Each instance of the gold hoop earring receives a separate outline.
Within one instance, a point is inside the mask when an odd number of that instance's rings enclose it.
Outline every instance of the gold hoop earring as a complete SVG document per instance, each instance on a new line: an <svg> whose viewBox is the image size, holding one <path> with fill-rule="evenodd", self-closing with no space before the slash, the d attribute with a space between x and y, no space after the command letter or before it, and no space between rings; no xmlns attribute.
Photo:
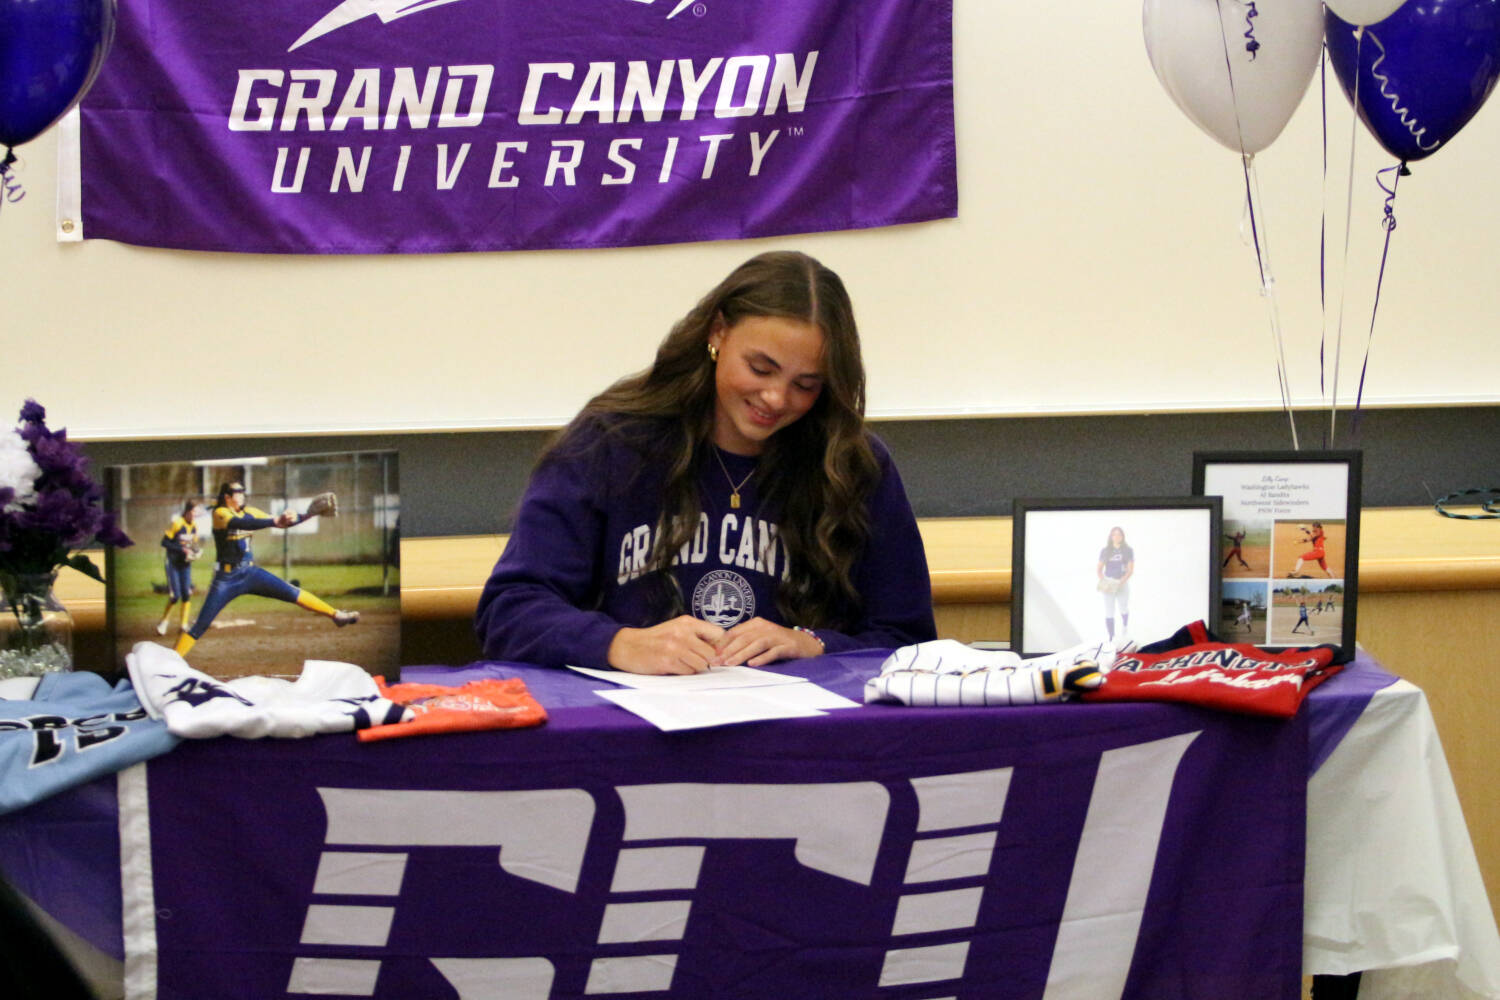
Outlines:
<svg viewBox="0 0 1500 1000"><path fill-rule="evenodd" d="M719 350L716 345L710 344L708 346L708 353L712 363L717 363L719 356Z"/></svg>

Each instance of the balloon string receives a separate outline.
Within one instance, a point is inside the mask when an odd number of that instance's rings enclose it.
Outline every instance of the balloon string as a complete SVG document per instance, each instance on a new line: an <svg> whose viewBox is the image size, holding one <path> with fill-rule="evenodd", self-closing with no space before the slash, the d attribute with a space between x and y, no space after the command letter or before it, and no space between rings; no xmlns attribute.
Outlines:
<svg viewBox="0 0 1500 1000"><path fill-rule="evenodd" d="M1327 245L1328 171L1327 47L1325 42L1320 48L1319 73L1320 89L1322 160L1319 263L1320 316L1321 320L1319 351L1319 387L1320 397L1327 399L1327 388L1325 379L1327 330L1326 264ZM1328 447L1329 443L1325 439L1324 446Z"/></svg>
<svg viewBox="0 0 1500 1000"><path fill-rule="evenodd" d="M1263 292L1272 282L1268 261L1269 247L1262 251L1255 208L1255 200L1252 194L1250 177L1253 169L1253 154L1242 154L1242 168L1245 186L1245 214L1249 224L1252 245L1256 255L1259 277ZM1242 221L1242 240L1244 222Z"/></svg>
<svg viewBox="0 0 1500 1000"><path fill-rule="evenodd" d="M1230 56L1221 0L1216 0L1216 9L1219 13L1221 42L1232 107L1235 113L1236 133L1241 154L1246 196L1246 205L1263 297L1267 300L1279 389L1284 410L1288 416L1294 450L1299 448L1295 419L1291 406L1290 393L1284 357L1284 349L1273 279L1270 274L1268 262L1269 243L1263 253L1255 207L1258 178L1252 186L1253 166L1253 154L1246 152L1235 89L1233 68ZM1257 41L1254 48L1246 47L1253 55L1260 45Z"/></svg>
<svg viewBox="0 0 1500 1000"><path fill-rule="evenodd" d="M1263 253L1257 225L1255 206L1257 202L1263 203L1252 155L1246 155L1241 158L1245 177L1247 210L1255 243L1262 282L1262 295L1266 300L1279 388L1284 410L1288 416L1294 451L1300 449L1293 411L1291 407L1289 385L1278 303L1275 292L1275 280L1271 272L1269 240L1265 240Z"/></svg>
<svg viewBox="0 0 1500 1000"><path fill-rule="evenodd" d="M12 171L11 166L19 161L13 149L7 145L4 158L0 160L0 206L17 202L23 199L26 194L25 187Z"/></svg>
<svg viewBox="0 0 1500 1000"><path fill-rule="evenodd" d="M1335 340L1335 354L1329 417L1327 446L1332 447L1336 439L1336 420L1338 392L1342 353L1342 340L1344 313L1347 297L1352 219L1352 201L1355 173L1355 157L1359 111L1360 58L1363 36L1363 26L1353 29L1356 43L1354 64L1356 68L1351 103L1354 112L1351 118L1345 218L1344 249L1341 270L1342 275Z"/></svg>
<svg viewBox="0 0 1500 1000"><path fill-rule="evenodd" d="M1360 372L1354 415L1354 427L1357 434L1361 413L1360 406L1375 326L1384 274L1386 267L1392 234L1397 225L1394 209L1397 188L1401 176L1408 176L1410 172L1404 160L1394 166L1377 171L1376 182L1385 193L1382 226L1385 230L1385 238L1375 290L1365 355ZM1389 188L1384 185L1381 175L1395 170L1395 178Z"/></svg>

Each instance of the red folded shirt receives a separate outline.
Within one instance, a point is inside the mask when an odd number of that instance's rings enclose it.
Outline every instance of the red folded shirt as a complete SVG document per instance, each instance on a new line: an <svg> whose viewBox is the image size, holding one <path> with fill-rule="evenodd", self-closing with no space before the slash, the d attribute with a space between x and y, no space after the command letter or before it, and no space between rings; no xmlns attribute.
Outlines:
<svg viewBox="0 0 1500 1000"><path fill-rule="evenodd" d="M527 727L539 725L547 719L546 711L530 694L522 679L489 679L473 681L457 687L430 684L402 683L387 686L383 678L376 676L376 682L382 696L412 709L416 716L412 721L371 727L357 731L358 740L365 741L432 733Z"/></svg>
<svg viewBox="0 0 1500 1000"><path fill-rule="evenodd" d="M1250 645L1217 642L1201 621L1186 627L1172 638L1184 644L1163 650L1157 643L1155 652L1132 652L1118 655L1099 688L1081 695L1083 701L1170 701L1241 713L1289 718L1295 714L1308 691L1343 667L1331 663L1337 650L1330 645L1272 652Z"/></svg>

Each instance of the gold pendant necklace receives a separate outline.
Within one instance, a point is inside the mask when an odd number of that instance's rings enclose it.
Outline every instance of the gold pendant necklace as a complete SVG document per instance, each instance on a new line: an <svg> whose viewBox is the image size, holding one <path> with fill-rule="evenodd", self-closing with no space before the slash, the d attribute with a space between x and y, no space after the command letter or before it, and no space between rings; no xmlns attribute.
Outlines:
<svg viewBox="0 0 1500 1000"><path fill-rule="evenodd" d="M754 468L736 485L732 479L717 447L714 447L714 454L719 463L727 482L731 489L730 502L731 509L739 509L741 505L740 490L755 474Z"/></svg>

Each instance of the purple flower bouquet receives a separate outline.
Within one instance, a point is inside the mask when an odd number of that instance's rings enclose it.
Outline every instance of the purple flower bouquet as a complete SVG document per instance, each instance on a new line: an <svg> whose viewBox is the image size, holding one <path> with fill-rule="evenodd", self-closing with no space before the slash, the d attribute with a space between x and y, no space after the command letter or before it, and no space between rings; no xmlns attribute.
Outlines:
<svg viewBox="0 0 1500 1000"><path fill-rule="evenodd" d="M49 650L56 644L44 628L47 609L57 607L50 591L58 569L68 566L102 582L102 574L89 557L75 550L96 545L129 546L132 542L117 526L113 515L103 509L103 489L90 477L87 460L78 445L67 440L66 430L50 431L45 424L45 409L31 399L20 410L20 422L13 430L0 428L0 587L7 610L0 627L0 677L31 674L71 666L71 649Z"/></svg>

